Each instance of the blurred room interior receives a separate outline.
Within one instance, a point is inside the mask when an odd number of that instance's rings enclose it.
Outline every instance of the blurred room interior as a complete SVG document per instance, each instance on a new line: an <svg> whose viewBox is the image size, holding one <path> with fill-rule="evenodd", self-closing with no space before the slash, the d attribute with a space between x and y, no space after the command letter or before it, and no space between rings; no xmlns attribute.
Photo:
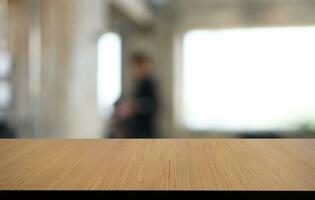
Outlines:
<svg viewBox="0 0 315 200"><path fill-rule="evenodd" d="M179 138L240 137L244 138L263 137L274 138L315 137L315 61L314 57L315 37L315 0L100 0L0 0L0 138L128 138L141 131L139 125L152 124L146 130L152 131L155 135L139 135L133 137L150 138ZM137 79L148 76L150 80L139 85ZM148 113L138 117L137 112Z"/></svg>

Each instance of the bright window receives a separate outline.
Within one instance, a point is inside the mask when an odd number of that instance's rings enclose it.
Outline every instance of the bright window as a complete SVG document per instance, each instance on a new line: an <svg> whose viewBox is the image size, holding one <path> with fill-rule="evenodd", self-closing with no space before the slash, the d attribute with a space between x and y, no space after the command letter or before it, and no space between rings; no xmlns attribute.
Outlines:
<svg viewBox="0 0 315 200"><path fill-rule="evenodd" d="M0 51L0 112L1 114L1 110L5 110L9 109L12 100L12 96L11 85L9 79L10 75L12 62L10 54L8 52L4 52Z"/></svg>
<svg viewBox="0 0 315 200"><path fill-rule="evenodd" d="M9 82L0 81L0 110L3 109L8 109L10 105L11 101L11 88Z"/></svg>
<svg viewBox="0 0 315 200"><path fill-rule="evenodd" d="M98 108L101 115L106 116L112 111L114 102L120 97L121 93L121 59L122 61L121 53L122 49L121 45L121 39L119 35L115 33L106 33L99 39L98 44L98 61L97 84L97 92Z"/></svg>
<svg viewBox="0 0 315 200"><path fill-rule="evenodd" d="M315 27L281 27L277 28L255 28L208 30L194 30L187 33L184 38L183 55L182 94L182 121L187 128L198 130L219 130L234 131L249 130L253 131L268 130L294 130L299 123L310 122L315 123L315 61L314 57L315 47Z"/></svg>

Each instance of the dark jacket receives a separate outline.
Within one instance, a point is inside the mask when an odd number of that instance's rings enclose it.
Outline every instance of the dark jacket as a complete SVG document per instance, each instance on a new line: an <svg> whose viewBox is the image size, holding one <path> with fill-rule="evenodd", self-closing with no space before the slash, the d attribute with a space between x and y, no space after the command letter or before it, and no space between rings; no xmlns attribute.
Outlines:
<svg viewBox="0 0 315 200"><path fill-rule="evenodd" d="M155 83L153 79L148 77L137 82L136 85L133 96L136 103L136 113L134 117L134 127L132 132L133 132L131 137L150 138L155 137L155 133L154 120L156 113L158 105L157 92Z"/></svg>

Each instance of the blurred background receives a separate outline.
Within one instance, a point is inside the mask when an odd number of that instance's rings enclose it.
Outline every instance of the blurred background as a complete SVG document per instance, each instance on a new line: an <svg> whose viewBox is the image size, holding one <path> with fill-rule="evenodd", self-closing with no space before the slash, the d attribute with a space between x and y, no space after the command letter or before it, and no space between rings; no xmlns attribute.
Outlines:
<svg viewBox="0 0 315 200"><path fill-rule="evenodd" d="M0 138L186 138L193 137L204 138L213 137L270 138L315 137L315 58L315 0L0 0Z"/></svg>

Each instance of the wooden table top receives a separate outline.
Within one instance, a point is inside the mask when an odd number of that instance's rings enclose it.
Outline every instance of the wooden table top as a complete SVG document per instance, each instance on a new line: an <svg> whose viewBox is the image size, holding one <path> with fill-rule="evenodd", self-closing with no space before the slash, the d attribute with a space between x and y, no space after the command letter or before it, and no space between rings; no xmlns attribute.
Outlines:
<svg viewBox="0 0 315 200"><path fill-rule="evenodd" d="M0 140L0 189L37 189L44 190L48 189L119 190L249 190L315 190L315 139L309 139L185 139L127 140L44 140L19 139L15 140Z"/></svg>

